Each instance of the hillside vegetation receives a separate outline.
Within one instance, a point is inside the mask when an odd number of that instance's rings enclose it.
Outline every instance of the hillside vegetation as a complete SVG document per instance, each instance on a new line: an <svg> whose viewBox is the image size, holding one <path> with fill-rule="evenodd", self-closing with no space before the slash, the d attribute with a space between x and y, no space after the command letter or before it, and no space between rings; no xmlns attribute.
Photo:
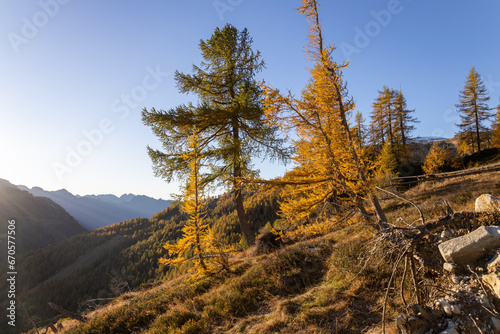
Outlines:
<svg viewBox="0 0 500 334"><path fill-rule="evenodd" d="M187 267L178 267L166 268L157 261L167 253L162 247L165 243L177 240L181 235L181 229L188 217L179 210L179 205L175 204L149 219L141 218L129 220L68 238L37 251L26 252L17 256L17 269L19 277L17 288L20 298L28 312L38 325L44 325L54 321L58 314L48 307L48 302L53 302L75 312L81 312L108 300L103 300L93 303L84 303L88 300L99 298L111 298L130 289L134 289L145 283L150 283L174 276L186 271ZM206 219L220 239L238 249L242 249L234 203L232 195L226 194L209 201L210 214ZM252 226L252 232L255 233L268 222L273 222L277 217L277 194L273 191L257 192L246 200L246 206ZM6 262L0 262L0 290L7 291L6 271ZM33 326L25 316L19 319L18 328L27 330ZM37 198L25 193L31 198ZM0 328L0 332L7 329Z"/></svg>
<svg viewBox="0 0 500 334"><path fill-rule="evenodd" d="M121 295L104 307L85 314L91 320L79 325L74 319L61 322L68 333L343 333L380 332L384 295L396 256L394 252L385 247L375 247L374 230L353 217L349 226L335 228L333 224L330 232L303 240L299 239L289 240L289 245L270 254L255 255L252 249L239 253L231 259L232 270L196 280L189 280L182 270L167 272L156 264L149 268L162 271L157 277L172 277L164 280L159 279L153 288L138 288ZM467 177L420 185L402 194L419 205L428 221L442 216L445 208L443 199L456 211L473 210L475 198L482 193L491 193L497 196L500 191L499 172ZM381 199L389 219L392 223L401 216L409 223L419 218L419 213L408 203L388 196ZM402 309L401 299L395 295L388 300L387 313L389 333L395 332L394 319ZM443 280L442 273L427 280L437 284ZM161 221L169 215L169 209L155 217ZM114 225L116 229L132 226L132 222ZM223 212L229 208L215 205L214 211ZM166 224L162 230L167 233L176 229ZM137 257L135 265L148 266ZM137 252L141 243L137 243L133 249Z"/></svg>

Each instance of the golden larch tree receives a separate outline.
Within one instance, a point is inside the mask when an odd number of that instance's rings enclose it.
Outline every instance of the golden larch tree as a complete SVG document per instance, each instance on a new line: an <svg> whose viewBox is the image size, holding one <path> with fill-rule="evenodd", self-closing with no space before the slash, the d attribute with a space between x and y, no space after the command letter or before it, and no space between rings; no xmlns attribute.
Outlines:
<svg viewBox="0 0 500 334"><path fill-rule="evenodd" d="M208 224L204 223L203 218L206 213L205 209L204 190L205 183L201 173L203 154L199 150L199 137L195 133L188 137L187 152L185 152L183 157L188 163L190 174L183 192L182 210L189 216L189 219L182 229L183 236L174 243L168 243L163 246L168 252L170 258L161 258L160 262L166 265L175 265L187 261L192 260L194 265L191 269L192 277L196 277L203 274L208 275L224 269L229 271L228 252L235 251L231 248L224 248L216 238Z"/></svg>
<svg viewBox="0 0 500 334"><path fill-rule="evenodd" d="M490 109L487 103L490 99L486 87L479 74L475 71L474 67L472 67L466 80L464 88L460 93L459 98L459 102L456 106L461 118L461 122L457 124L460 130L460 139L472 147L473 152L477 146L477 152L481 151L481 143L484 139L484 134L487 130L484 125L484 122L492 116L490 112L491 108Z"/></svg>
<svg viewBox="0 0 500 334"><path fill-rule="evenodd" d="M282 216L287 220L295 223L307 221L309 217L321 215L327 203L341 203L357 206L362 212L366 213L363 202L366 197L371 201L380 221L385 223L386 219L376 196L372 193L365 167L359 156L349 128L348 118L355 106L353 100L348 94L347 87L342 75L342 70L348 67L347 63L338 64L332 59L333 46L324 47L322 29L318 14L318 3L313 0L302 0L302 5L296 10L307 18L309 25L308 43L306 49L309 60L314 64L309 70L311 76L299 99L289 94L284 96L276 89L264 85L264 108L269 124L279 126L285 131L293 131L296 137L293 143L295 154L293 158L296 168L285 176L281 181L286 185L285 198L281 205Z"/></svg>
<svg viewBox="0 0 500 334"><path fill-rule="evenodd" d="M433 174L437 173L442 172L445 167L451 163L452 156L449 150L438 142L434 142L429 151L424 161L422 168L425 174Z"/></svg>

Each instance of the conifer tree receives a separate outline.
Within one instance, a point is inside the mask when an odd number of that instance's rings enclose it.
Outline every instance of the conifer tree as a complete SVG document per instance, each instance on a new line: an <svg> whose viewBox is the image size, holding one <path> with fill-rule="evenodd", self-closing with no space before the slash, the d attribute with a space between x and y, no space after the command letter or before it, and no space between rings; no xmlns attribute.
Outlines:
<svg viewBox="0 0 500 334"><path fill-rule="evenodd" d="M311 214L320 212L326 203L334 201L346 201L352 205L356 205L364 212L363 199L366 195L373 205L380 221L385 223L386 219L377 198L371 191L365 168L356 150L347 120L354 107L354 102L348 94L346 84L343 79L342 70L347 67L347 63L339 64L332 59L333 46L324 47L322 29L318 16L318 3L314 0L302 0L302 5L296 10L307 18L309 25L308 43L306 51L313 65L309 70L311 77L303 91L300 99L295 98L290 94L286 96L271 87L265 87L265 110L269 121L279 125L285 130L294 130L298 139L293 142L296 151L293 160L297 167L287 174L283 182L289 186L285 192L286 198L281 205L281 213L287 220L297 222L306 220Z"/></svg>
<svg viewBox="0 0 500 334"><path fill-rule="evenodd" d="M492 126L492 136L491 141L492 139L492 145L497 148L500 148L500 104L499 104L496 109L497 109L496 118Z"/></svg>
<svg viewBox="0 0 500 334"><path fill-rule="evenodd" d="M400 90L396 92L396 96L394 101L395 111L395 131L397 135L398 139L398 145L400 146L399 155L406 156L411 133L415 130L415 126L411 123L418 123L419 121L415 118L410 115L416 110L407 109L407 103L405 98Z"/></svg>
<svg viewBox="0 0 500 334"><path fill-rule="evenodd" d="M397 170L398 164L395 153L392 146L389 141L386 141L380 153L376 162L376 171L375 169L376 179L380 182L385 183L385 180L392 178L397 176Z"/></svg>
<svg viewBox="0 0 500 334"><path fill-rule="evenodd" d="M372 105L373 110L371 115L372 123L371 129L373 130L372 137L375 143L383 146L387 140L394 148L396 143L395 130L394 132L395 116L394 100L396 93L394 90L384 86L382 91L378 91L379 94Z"/></svg>
<svg viewBox="0 0 500 334"><path fill-rule="evenodd" d="M193 65L193 74L175 73L175 79L181 93L191 93L198 96L198 104L181 105L167 111L153 109L143 111L143 122L152 128L154 132L161 140L165 152L148 148L156 175L170 181L175 177L182 178L187 163L182 154L185 150L188 134L194 125L199 129L200 148L211 163L212 168L208 179L213 181L217 180L230 185L234 194L240 228L247 246L254 244L254 235L247 219L243 203L243 195L244 179L253 177L257 173L251 167L252 157L287 159L287 152L283 147L283 140L276 137L277 129L265 123L260 100L261 89L254 77L265 66L258 51L254 52L251 47L252 40L246 29L239 31L229 23L222 29L217 28L209 40L200 40L200 47L203 59L200 66Z"/></svg>
<svg viewBox="0 0 500 334"><path fill-rule="evenodd" d="M452 156L448 149L442 145L438 142L434 142L429 151L424 161L422 168L425 174L433 174L438 173L443 171L446 166L451 164Z"/></svg>
<svg viewBox="0 0 500 334"><path fill-rule="evenodd" d="M201 274L207 275L223 269L230 270L227 253L235 250L228 248L224 249L218 241L208 224L204 223L203 218L206 215L204 193L204 188L206 185L202 176L203 159L207 157L199 150L199 139L196 132L188 137L187 144L187 151L183 153L183 157L187 162L189 170L189 176L183 194L182 210L189 215L189 219L182 229L183 236L173 244L168 243L163 246L169 253L170 258L161 258L160 262L166 265L175 265L192 259L194 263L192 270L195 278Z"/></svg>
<svg viewBox="0 0 500 334"><path fill-rule="evenodd" d="M351 128L351 130L353 141L357 149L360 150L365 146L366 142L367 132L368 132L366 127L364 123L366 121L363 117L362 113L358 110L355 115L354 124Z"/></svg>
<svg viewBox="0 0 500 334"><path fill-rule="evenodd" d="M472 67L468 76L467 77L464 88L460 93L459 98L459 102L456 107L460 114L461 122L458 126L461 139L466 141L468 145L471 145L473 149L477 146L477 152L481 151L481 135L486 129L483 122L491 117L490 109L487 103L490 98L483 82L476 70Z"/></svg>
<svg viewBox="0 0 500 334"><path fill-rule="evenodd" d="M397 157L401 161L407 154L407 147L411 133L415 128L412 123L418 123L417 119L410 115L416 110L411 110L407 109L407 102L401 91L397 91L384 86L374 102L371 117L370 132L372 144L381 147L388 141Z"/></svg>

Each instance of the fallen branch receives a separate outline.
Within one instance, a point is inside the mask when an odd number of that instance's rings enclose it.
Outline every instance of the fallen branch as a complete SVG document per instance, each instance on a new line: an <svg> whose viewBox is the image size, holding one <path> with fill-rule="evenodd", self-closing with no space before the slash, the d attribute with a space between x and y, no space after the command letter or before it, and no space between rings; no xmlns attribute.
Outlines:
<svg viewBox="0 0 500 334"><path fill-rule="evenodd" d="M375 188L381 191L391 195L395 197L405 201L409 203L415 207L418 211L420 215L421 221L422 219L422 224L425 224L425 219L423 213L419 207L413 202L412 201L400 196L377 186Z"/></svg>
<svg viewBox="0 0 500 334"><path fill-rule="evenodd" d="M413 227L401 227L391 226L379 233L389 236L393 231L398 230L401 232L417 232L411 235L402 233L405 241L409 239L410 241L409 245L405 247L403 251L397 260L390 278L384 300L382 319L382 333L385 334L385 316L387 299L390 288L395 277L396 272L402 259L405 258L405 267L401 284L403 287L406 276L406 270L407 261L410 260L410 269L416 296L416 300L418 305L422 304L420 289L416 273L416 268L413 255L416 246L421 240L432 232L446 226L454 225L460 223L471 214L466 212L459 213L455 213L444 216L435 221ZM403 288L401 288L401 293L403 296Z"/></svg>
<svg viewBox="0 0 500 334"><path fill-rule="evenodd" d="M50 302L48 304L50 307L64 316L67 317L77 320L81 322L86 322L88 319L85 317L72 312L67 310L60 306L54 303Z"/></svg>

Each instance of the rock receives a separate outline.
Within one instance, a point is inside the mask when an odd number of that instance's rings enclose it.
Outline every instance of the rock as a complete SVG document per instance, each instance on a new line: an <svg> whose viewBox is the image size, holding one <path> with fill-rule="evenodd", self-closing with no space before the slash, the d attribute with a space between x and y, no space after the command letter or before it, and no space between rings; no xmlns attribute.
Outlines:
<svg viewBox="0 0 500 334"><path fill-rule="evenodd" d="M489 194L483 194L477 198L475 204L475 211L478 212L500 212L500 198L493 196Z"/></svg>
<svg viewBox="0 0 500 334"><path fill-rule="evenodd" d="M443 269L450 272L456 271L455 270L457 266L447 262L446 261L443 265Z"/></svg>
<svg viewBox="0 0 500 334"><path fill-rule="evenodd" d="M413 316L407 317L399 316L396 321L397 326L399 333L404 334L423 334L427 333L429 329L429 325L426 320Z"/></svg>
<svg viewBox="0 0 500 334"><path fill-rule="evenodd" d="M448 240L452 238L453 236L451 232L449 231L451 230L446 229L444 230L443 230L440 236L441 240L441 242L447 241Z"/></svg>
<svg viewBox="0 0 500 334"><path fill-rule="evenodd" d="M500 333L500 319L496 317L492 316L491 319L492 326L495 334L496 334Z"/></svg>
<svg viewBox="0 0 500 334"><path fill-rule="evenodd" d="M498 253L487 263L487 268L489 272L496 272L500 266L500 257Z"/></svg>
<svg viewBox="0 0 500 334"><path fill-rule="evenodd" d="M431 325L435 318L433 314L425 308L420 305L416 304L410 304L407 308L407 316L402 315L397 318L396 322L399 334L426 334L431 329Z"/></svg>
<svg viewBox="0 0 500 334"><path fill-rule="evenodd" d="M452 307L448 302L444 300L441 300L436 303L437 305L437 306L441 307L448 317L453 315Z"/></svg>
<svg viewBox="0 0 500 334"><path fill-rule="evenodd" d="M457 330L456 331L455 327L453 323L452 327L449 327L445 330L440 333L441 334L459 334Z"/></svg>
<svg viewBox="0 0 500 334"><path fill-rule="evenodd" d="M482 257L492 249L500 247L500 227L496 226L482 226L470 233L441 243L438 247L442 256L446 262L462 265L471 264Z"/></svg>
<svg viewBox="0 0 500 334"><path fill-rule="evenodd" d="M489 273L491 274L484 275L482 276L482 280L491 287L492 291L495 293L496 297L500 298L500 277L498 274L494 273Z"/></svg>
<svg viewBox="0 0 500 334"><path fill-rule="evenodd" d="M475 298L478 303L488 308L492 308L492 306L490 302L487 298L479 296Z"/></svg>

